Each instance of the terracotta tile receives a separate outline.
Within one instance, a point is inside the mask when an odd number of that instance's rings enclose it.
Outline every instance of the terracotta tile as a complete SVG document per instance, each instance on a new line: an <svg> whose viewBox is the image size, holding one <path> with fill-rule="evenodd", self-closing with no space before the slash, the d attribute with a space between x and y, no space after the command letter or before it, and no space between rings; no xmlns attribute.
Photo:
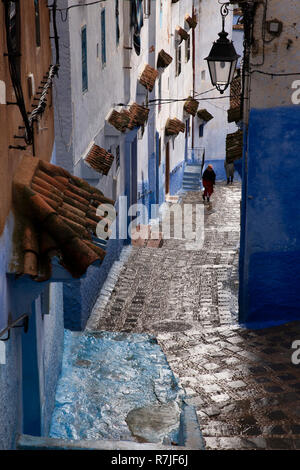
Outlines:
<svg viewBox="0 0 300 470"><path fill-rule="evenodd" d="M67 198L71 200L77 205L78 203L83 207L87 207L89 206L89 202L88 200L73 192L69 189L66 189L64 193L64 198L68 203Z"/></svg>
<svg viewBox="0 0 300 470"><path fill-rule="evenodd" d="M158 71L149 65L147 64L144 69L139 79L139 81L147 90L151 92L154 88L155 82L158 76Z"/></svg>
<svg viewBox="0 0 300 470"><path fill-rule="evenodd" d="M173 58L167 53L162 49L158 54L157 65L158 68L165 68L169 65L170 65L173 60Z"/></svg>
<svg viewBox="0 0 300 470"><path fill-rule="evenodd" d="M45 181L51 185L53 187L57 188L59 191L64 192L65 188L65 186L57 180L45 172L40 170L37 170L35 174L35 176Z"/></svg>
<svg viewBox="0 0 300 470"><path fill-rule="evenodd" d="M95 233L98 221L102 219L96 215L96 208L101 203L114 203L110 199L105 197L102 192L91 186L83 180L70 174L65 170L46 162L38 161L32 157L25 157L31 169L31 181L28 174L25 179L18 175L17 171L14 186L14 200L23 217L27 217L29 222L25 226L22 243L22 259L20 265L23 271L17 273L30 275L36 280L40 281L48 279L51 275L51 255L60 252L60 262L75 278L83 275L90 264L104 259L105 251L93 243L91 239L91 230ZM24 173L24 161L19 170Z"/></svg>
<svg viewBox="0 0 300 470"><path fill-rule="evenodd" d="M85 159L85 162L95 170L102 174L107 175L110 169L114 159L114 156L103 148L100 147L94 144Z"/></svg>
<svg viewBox="0 0 300 470"><path fill-rule="evenodd" d="M53 208L46 203L43 197L37 194L36 194L32 196L31 196L28 202L29 202L34 218L41 222L42 222L52 214L56 214Z"/></svg>
<svg viewBox="0 0 300 470"><path fill-rule="evenodd" d="M86 228L86 227L71 220L61 215L60 218L72 229L82 238L87 239L91 239L91 235Z"/></svg>
<svg viewBox="0 0 300 470"><path fill-rule="evenodd" d="M33 178L31 186L32 186L32 184L35 184L41 188L45 189L49 193L55 194L55 195L61 199L62 199L62 192L60 191L55 187L54 187L50 184L44 180L36 176L33 177L35 178Z"/></svg>
<svg viewBox="0 0 300 470"><path fill-rule="evenodd" d="M68 204L69 203L63 202L62 206L60 206L64 209L72 212L78 216L84 218L85 216L85 212L77 208L77 206Z"/></svg>
<svg viewBox="0 0 300 470"><path fill-rule="evenodd" d="M53 175L58 176L62 176L68 178L69 178L70 174L69 175L68 171L63 168L53 164L51 164L43 160L39 160L39 168L43 170L43 171L47 173L51 176Z"/></svg>
<svg viewBox="0 0 300 470"><path fill-rule="evenodd" d="M166 123L165 131L166 135L170 136L173 135L178 135L180 131L181 132L184 132L185 130L185 125L183 122L176 118L171 119L169 118Z"/></svg>
<svg viewBox="0 0 300 470"><path fill-rule="evenodd" d="M51 199L59 204L63 202L63 198L59 196L53 191L52 190L38 184L34 183L33 182L31 186L32 188L32 189L44 197Z"/></svg>
<svg viewBox="0 0 300 470"><path fill-rule="evenodd" d="M207 122L214 118L213 117L206 109L200 109L199 111L198 109L197 115L198 117L206 122Z"/></svg>
<svg viewBox="0 0 300 470"><path fill-rule="evenodd" d="M189 36L189 35L182 27L178 26L176 28L176 33L181 39L182 40L187 40Z"/></svg>
<svg viewBox="0 0 300 470"><path fill-rule="evenodd" d="M96 261L100 259L98 254L83 241L77 237L68 241L68 242L63 248L63 263L68 271L72 274L73 277L78 278L82 276L86 271L89 266Z"/></svg>
<svg viewBox="0 0 300 470"><path fill-rule="evenodd" d="M42 231L40 238L40 252L42 255L49 254L55 252L58 248L57 244L54 239L50 236L48 232Z"/></svg>
<svg viewBox="0 0 300 470"><path fill-rule="evenodd" d="M23 269L23 274L26 274L35 277L38 275L38 258L37 254L34 253L29 251L24 253L23 264L24 262Z"/></svg>
<svg viewBox="0 0 300 470"><path fill-rule="evenodd" d="M196 115L199 104L199 103L197 100L190 96L185 102L184 107L184 109L187 113L193 115L191 116L195 116Z"/></svg>
<svg viewBox="0 0 300 470"><path fill-rule="evenodd" d="M85 191L84 189L80 188L74 184L70 183L69 182L68 189L70 191L71 191L79 196L84 199L88 201L90 198L91 197L89 192Z"/></svg>
<svg viewBox="0 0 300 470"><path fill-rule="evenodd" d="M185 14L185 20L192 29L196 28L197 24L198 24L197 20L197 16L195 15L190 16L188 13L186 16Z"/></svg>

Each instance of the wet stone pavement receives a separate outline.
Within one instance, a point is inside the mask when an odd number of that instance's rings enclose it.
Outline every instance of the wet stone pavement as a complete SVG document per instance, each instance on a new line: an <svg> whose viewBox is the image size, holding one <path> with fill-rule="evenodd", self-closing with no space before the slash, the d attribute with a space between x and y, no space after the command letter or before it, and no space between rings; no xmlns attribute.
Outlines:
<svg viewBox="0 0 300 470"><path fill-rule="evenodd" d="M292 342L300 338L300 323L288 324L261 330L251 330L243 328L237 324L238 264L240 199L240 185L236 183L229 187L222 183L217 183L211 205L205 205L205 236L203 249L191 251L186 249L186 241L175 239L164 240L162 248L133 248L122 270L105 307L101 309L101 302L96 303L90 322L90 329L155 334L179 383L186 393L188 403L195 406L207 449L300 449L300 365L292 365ZM184 193L181 203L202 203L201 192Z"/></svg>

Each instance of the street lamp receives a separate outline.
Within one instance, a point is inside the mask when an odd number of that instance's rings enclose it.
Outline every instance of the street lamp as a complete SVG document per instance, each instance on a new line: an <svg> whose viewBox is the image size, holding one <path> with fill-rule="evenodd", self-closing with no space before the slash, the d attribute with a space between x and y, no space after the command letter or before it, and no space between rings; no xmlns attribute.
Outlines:
<svg viewBox="0 0 300 470"><path fill-rule="evenodd" d="M222 5L221 9L222 21L222 30L219 34L219 39L213 43L213 45L208 57L204 58L207 60L212 84L216 87L222 95L232 81L236 67L238 59L241 56L237 54L232 42L227 38L228 34L224 29L225 25L225 18L229 13L228 7L229 3L227 3Z"/></svg>

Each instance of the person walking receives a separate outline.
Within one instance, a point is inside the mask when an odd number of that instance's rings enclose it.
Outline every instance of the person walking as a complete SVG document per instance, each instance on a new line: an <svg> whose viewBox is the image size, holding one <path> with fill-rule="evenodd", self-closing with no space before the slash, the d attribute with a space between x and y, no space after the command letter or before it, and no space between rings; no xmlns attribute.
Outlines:
<svg viewBox="0 0 300 470"><path fill-rule="evenodd" d="M204 188L204 192L202 196L203 200L204 201L205 201L205 197L207 198L207 202L209 202L212 194L214 190L213 187L215 184L216 175L211 164L209 164L203 174L202 177L203 184Z"/></svg>
<svg viewBox="0 0 300 470"><path fill-rule="evenodd" d="M234 172L234 163L232 162L227 162L225 159L224 164L224 165L226 173L227 181L227 185L232 184L233 184Z"/></svg>

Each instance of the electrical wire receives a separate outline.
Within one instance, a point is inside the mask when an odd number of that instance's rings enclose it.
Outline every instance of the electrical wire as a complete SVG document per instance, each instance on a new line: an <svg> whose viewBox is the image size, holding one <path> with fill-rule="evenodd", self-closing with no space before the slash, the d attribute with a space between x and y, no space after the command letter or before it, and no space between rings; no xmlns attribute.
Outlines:
<svg viewBox="0 0 300 470"><path fill-rule="evenodd" d="M55 63L56 64L51 66L49 71L47 80L43 88L39 102L36 108L34 108L29 117L29 124L33 130L33 125L34 121L37 121L44 112L47 105L47 95L50 88L52 88L54 78L57 74L60 66L59 61L60 61L59 44L58 36L56 19L57 11L57 0L54 0L52 7L52 14L54 37L56 58Z"/></svg>
<svg viewBox="0 0 300 470"><path fill-rule="evenodd" d="M25 137L24 137L26 144L31 144L33 140L33 131L29 121L25 105L25 102L20 78L19 73L19 65L18 63L19 51L16 51L13 45L12 40L10 33L10 16L9 3L5 2L4 6L5 18L6 38L8 54L8 58L9 70L12 83L16 98L16 103L18 106L24 123L25 129ZM19 9L16 13L19 14Z"/></svg>
<svg viewBox="0 0 300 470"><path fill-rule="evenodd" d="M252 70L249 72L250 74L257 73L264 75L273 76L271 77L280 76L295 76L300 75L300 72L293 72L285 73L267 72L256 69L254 70Z"/></svg>
<svg viewBox="0 0 300 470"><path fill-rule="evenodd" d="M83 4L75 4L65 8L57 8L57 11L60 12L61 18L62 21L65 22L68 20L68 16L69 10L73 9L71 8L90 6L95 5L107 1L105 0L95 0L95 1ZM48 5L49 9L53 8L53 5ZM63 14L65 11L65 17Z"/></svg>

